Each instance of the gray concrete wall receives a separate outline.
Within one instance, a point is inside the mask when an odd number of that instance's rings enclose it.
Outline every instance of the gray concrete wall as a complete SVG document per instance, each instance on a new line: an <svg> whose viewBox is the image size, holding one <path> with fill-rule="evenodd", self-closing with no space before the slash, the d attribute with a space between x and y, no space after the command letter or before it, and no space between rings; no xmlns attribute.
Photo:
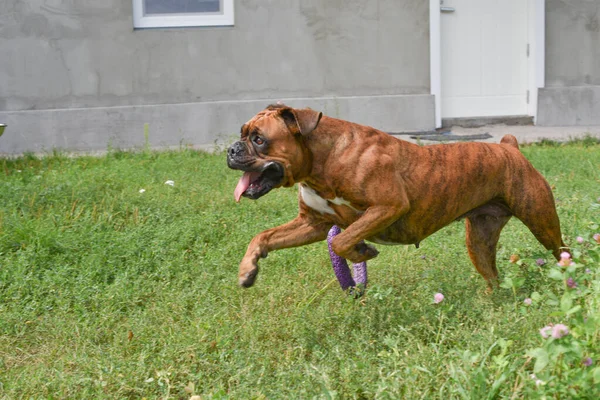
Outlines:
<svg viewBox="0 0 600 400"><path fill-rule="evenodd" d="M4 136L0 138L0 153L20 153L25 151L44 152L54 149L85 150L104 150L108 148L139 148L147 144L152 147L189 146L208 148L229 143L239 136L240 126L268 104L265 100L247 100L243 101L227 101L108 107L79 108L0 112L0 120L8 125ZM309 107L322 111L327 115L354 121L390 132L432 129L434 108L433 98L429 95L384 95L378 96L299 98L281 100L293 107ZM145 142L145 128L148 124L149 142Z"/></svg>
<svg viewBox="0 0 600 400"><path fill-rule="evenodd" d="M600 0L546 0L546 48L545 73L546 79L545 88L540 90L539 94L537 123L541 125L600 125Z"/></svg>
<svg viewBox="0 0 600 400"><path fill-rule="evenodd" d="M183 140L212 142L217 137L238 132L240 125L270 102L285 99L313 99L299 103L326 104L335 116L395 131L433 128L433 99L429 94L429 31L428 2L415 0L235 0L235 27L132 30L132 0L3 0L0 5L0 121L9 123L5 136L0 139L0 152L14 152L52 147L94 149L107 147L106 137L113 138L113 143L136 143L145 122L155 127L155 145L173 145ZM235 115L235 128L231 122L218 123L208 110L218 110ZM365 112L379 107L390 111L375 118Z"/></svg>
<svg viewBox="0 0 600 400"><path fill-rule="evenodd" d="M593 85L600 85L600 0L546 0L546 87L584 86Z"/></svg>

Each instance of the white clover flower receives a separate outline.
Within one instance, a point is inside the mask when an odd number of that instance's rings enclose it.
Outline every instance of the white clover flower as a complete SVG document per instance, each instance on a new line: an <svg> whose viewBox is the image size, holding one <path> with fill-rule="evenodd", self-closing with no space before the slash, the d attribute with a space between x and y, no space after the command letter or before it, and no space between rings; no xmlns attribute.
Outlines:
<svg viewBox="0 0 600 400"><path fill-rule="evenodd" d="M146 190L142 188L142 189L139 190L139 193L144 193Z"/></svg>

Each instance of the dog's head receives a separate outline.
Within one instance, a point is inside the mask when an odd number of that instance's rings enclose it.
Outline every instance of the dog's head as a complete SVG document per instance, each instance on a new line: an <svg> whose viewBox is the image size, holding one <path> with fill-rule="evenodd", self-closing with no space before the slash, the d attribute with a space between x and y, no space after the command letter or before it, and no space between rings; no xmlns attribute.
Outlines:
<svg viewBox="0 0 600 400"><path fill-rule="evenodd" d="M304 143L305 137L313 131L319 123L322 113L309 109L294 109L281 104L268 106L243 125L241 129L241 139L230 146L227 152L227 163L230 168L245 172L240 179L234 193L237 202L242 196L252 199L257 199L275 188L283 186L288 187L293 185L304 177L310 167L310 154Z"/></svg>

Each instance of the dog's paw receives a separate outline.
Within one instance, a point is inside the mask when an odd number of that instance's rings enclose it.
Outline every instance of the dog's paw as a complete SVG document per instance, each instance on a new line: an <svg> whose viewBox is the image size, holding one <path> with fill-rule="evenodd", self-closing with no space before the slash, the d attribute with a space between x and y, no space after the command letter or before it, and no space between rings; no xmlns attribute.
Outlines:
<svg viewBox="0 0 600 400"><path fill-rule="evenodd" d="M360 262L366 261L369 259L376 257L379 253L377 249L373 246L365 243L366 242L361 242L355 246L355 250L362 256L367 257L363 260L357 261Z"/></svg>
<svg viewBox="0 0 600 400"><path fill-rule="evenodd" d="M240 265L238 279L239 285L245 288L251 287L254 283L256 279L259 270L258 266L256 262L248 261L245 258Z"/></svg>
<svg viewBox="0 0 600 400"><path fill-rule="evenodd" d="M238 281L240 286L247 288L252 287L256 279L258 272L258 268L253 270L240 274L239 279Z"/></svg>
<svg viewBox="0 0 600 400"><path fill-rule="evenodd" d="M349 260L353 263L361 263L376 257L379 253L377 249L373 246L365 243L366 242L361 242L353 247L351 251L344 255L345 258Z"/></svg>
<svg viewBox="0 0 600 400"><path fill-rule="evenodd" d="M366 243L362 241L357 244L353 246L348 247L342 242L340 240L341 235L337 236L332 240L331 245L332 250L338 255L356 264L359 263L364 262L377 256L379 253L375 247Z"/></svg>

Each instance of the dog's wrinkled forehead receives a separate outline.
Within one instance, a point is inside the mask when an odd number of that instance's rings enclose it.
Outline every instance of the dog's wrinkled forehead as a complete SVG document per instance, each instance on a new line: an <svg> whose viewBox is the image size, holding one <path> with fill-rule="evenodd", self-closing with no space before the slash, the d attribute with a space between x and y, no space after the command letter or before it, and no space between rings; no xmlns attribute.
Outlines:
<svg viewBox="0 0 600 400"><path fill-rule="evenodd" d="M265 126L273 122L273 118L269 117L275 117L279 114L279 110L275 109L270 109L268 108L258 113L242 126L241 133L243 138L258 132L254 132L264 130Z"/></svg>
<svg viewBox="0 0 600 400"><path fill-rule="evenodd" d="M244 138L251 135L255 133L259 133L267 129L269 125L275 123L277 117L280 113L281 108L285 108L285 106L277 104L278 105L271 105L266 108L258 113L254 116L247 122L241 127L241 137Z"/></svg>

